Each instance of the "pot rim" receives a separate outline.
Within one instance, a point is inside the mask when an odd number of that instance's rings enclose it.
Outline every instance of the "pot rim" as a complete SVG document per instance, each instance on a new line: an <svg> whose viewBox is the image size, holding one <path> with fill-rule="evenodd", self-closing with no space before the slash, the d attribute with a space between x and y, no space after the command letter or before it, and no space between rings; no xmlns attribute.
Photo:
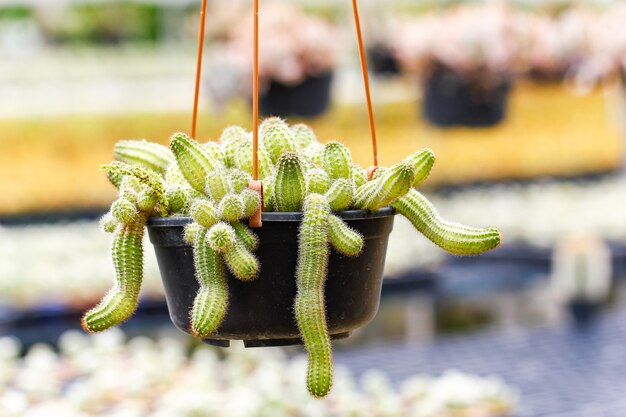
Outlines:
<svg viewBox="0 0 626 417"><path fill-rule="evenodd" d="M334 212L333 214L345 220L360 220L380 218L396 215L395 209L391 207L384 207L373 212L365 210L349 210L338 212ZM262 221L271 223L286 222L302 222L303 212L262 212ZM185 216L175 216L171 217L150 217L146 225L156 227L162 227L183 226L192 222L191 217Z"/></svg>

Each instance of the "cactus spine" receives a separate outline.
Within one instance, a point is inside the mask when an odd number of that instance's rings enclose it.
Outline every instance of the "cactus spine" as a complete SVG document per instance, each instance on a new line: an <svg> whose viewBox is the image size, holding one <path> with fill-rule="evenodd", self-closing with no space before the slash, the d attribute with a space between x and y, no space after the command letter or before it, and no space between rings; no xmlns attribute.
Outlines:
<svg viewBox="0 0 626 417"><path fill-rule="evenodd" d="M277 211L296 212L301 210L303 201L306 194L306 183L304 175L302 162L297 154L292 152L287 152L280 157L275 173L273 184L273 200Z"/></svg>
<svg viewBox="0 0 626 417"><path fill-rule="evenodd" d="M82 326L85 331L92 333L102 331L126 321L136 311L143 275L143 250L142 243L144 222L140 222L124 225L120 224L115 232L112 249L113 261L116 272L116 278L115 285L107 294L97 306L85 313L81 321Z"/></svg>
<svg viewBox="0 0 626 417"><path fill-rule="evenodd" d="M328 245L328 223L330 208L324 196L317 194L309 194L306 199L304 207L304 216L300 231L297 270L296 274L297 292L295 303L296 318L304 344L308 352L309 362L307 374L307 388L312 395L318 398L324 397L329 391L332 385L332 356L331 345L326 322L323 288L326 277L329 252Z"/></svg>
<svg viewBox="0 0 626 417"><path fill-rule="evenodd" d="M479 254L496 247L500 244L501 238L500 232L494 228L486 228L482 229L469 227L443 220L435 208L422 194L415 190L411 190L408 194L395 202L393 206L396 210L410 221L416 229L439 247L451 253L459 255L472 255Z"/></svg>
<svg viewBox="0 0 626 417"><path fill-rule="evenodd" d="M219 254L209 246L206 238L207 230L203 228L195 240L194 249L194 261L197 280L200 286L199 290L195 298L191 312L191 333L199 338L207 337L219 327L226 313L228 304L228 293L223 262Z"/></svg>

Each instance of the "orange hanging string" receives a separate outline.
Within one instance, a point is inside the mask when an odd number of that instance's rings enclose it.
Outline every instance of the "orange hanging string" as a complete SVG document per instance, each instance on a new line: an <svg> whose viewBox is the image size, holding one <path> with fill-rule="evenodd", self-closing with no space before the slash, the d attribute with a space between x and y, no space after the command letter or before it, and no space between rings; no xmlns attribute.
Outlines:
<svg viewBox="0 0 626 417"><path fill-rule="evenodd" d="M258 18L259 10L258 0L254 0L254 29L253 62L253 122L252 120L253 128L253 179L258 181L258 113L259 99L258 95L259 85L259 77L258 73L259 69L258 48L259 39L258 41L259 32L258 28L259 20Z"/></svg>
<svg viewBox="0 0 626 417"><path fill-rule="evenodd" d="M258 57L259 31L258 27L259 23L259 9L258 0L254 0L254 12L253 23L254 28L253 45L253 98L253 118L252 122L253 126L253 178L249 183L249 188L259 193L261 197L261 204L259 208L249 219L249 226L255 228L262 227L261 213L263 208L263 190L262 183L258 178L258 135L259 137L258 127L259 87L259 59Z"/></svg>
<svg viewBox="0 0 626 417"><path fill-rule="evenodd" d="M195 83L194 100L192 118L191 137L196 138L196 131L200 84L202 64L203 48L205 33L205 17L207 5L207 0L202 0L200 15L200 26L198 42L197 62Z"/></svg>
<svg viewBox="0 0 626 417"><path fill-rule="evenodd" d="M362 36L357 0L352 0L358 43L360 59L367 104L369 121L373 152L373 167L368 168L370 169L372 174L378 166L378 155L376 133L374 116L370 90L367 62Z"/></svg>

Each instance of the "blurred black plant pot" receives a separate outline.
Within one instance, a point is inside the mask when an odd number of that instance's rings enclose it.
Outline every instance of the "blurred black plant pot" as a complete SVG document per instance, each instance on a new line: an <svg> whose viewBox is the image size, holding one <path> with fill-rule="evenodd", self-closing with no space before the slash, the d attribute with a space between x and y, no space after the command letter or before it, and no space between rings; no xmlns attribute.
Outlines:
<svg viewBox="0 0 626 417"><path fill-rule="evenodd" d="M377 44L368 49L368 59L370 67L375 74L388 76L400 74L398 62L388 47L380 44Z"/></svg>
<svg viewBox="0 0 626 417"><path fill-rule="evenodd" d="M567 307L572 318L574 324L578 326L585 327L591 324L599 313L601 307L600 303L584 300L573 300L568 303Z"/></svg>
<svg viewBox="0 0 626 417"><path fill-rule="evenodd" d="M275 81L271 81L267 89L259 98L259 109L262 115L284 117L290 116L313 117L321 115L329 108L331 96L331 88L333 75L332 70L316 76L310 76L300 83L295 85L288 85Z"/></svg>
<svg viewBox="0 0 626 417"><path fill-rule="evenodd" d="M458 75L454 72L443 68L437 68L428 78L424 86L422 111L425 118L434 125L443 127L460 126L473 126L477 127L497 125L506 115L507 100L510 89L510 82L507 78L491 82L488 86L483 83L473 82Z"/></svg>
<svg viewBox="0 0 626 417"><path fill-rule="evenodd" d="M300 335L294 316L294 298L296 294L295 274L298 248L298 231L301 221L301 213L263 213L263 228L253 229L261 241L256 253L261 265L260 275L252 282L242 282L228 273L229 301L228 311L221 325L205 342L221 346L229 346L229 340L243 340L247 347L288 345L301 343ZM344 257L331 250L325 289L325 295L328 329L333 338L347 337L351 331L368 323L378 310L388 238L393 226L393 209L385 208L372 213L358 210L339 213L346 223L363 234L365 242L362 253L357 257ZM151 218L148 225L150 239L154 246L164 286L167 303L172 322L182 331L189 333L190 325L190 312L198 287L195 275L192 248L183 240L183 227L192 220L183 217Z"/></svg>

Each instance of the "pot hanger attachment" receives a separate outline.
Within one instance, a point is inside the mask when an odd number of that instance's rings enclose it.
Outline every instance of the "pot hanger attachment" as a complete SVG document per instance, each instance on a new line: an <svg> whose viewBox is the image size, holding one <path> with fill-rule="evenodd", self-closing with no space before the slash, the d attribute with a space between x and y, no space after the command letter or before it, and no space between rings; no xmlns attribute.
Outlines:
<svg viewBox="0 0 626 417"><path fill-rule="evenodd" d="M253 178L249 183L248 187L254 191L259 193L261 197L261 203L257 211L249 218L249 226L255 228L262 227L261 215L263 207L263 186L262 181L258 179L258 148L259 130L258 126L259 112L259 19L259 0L253 0L254 5L253 22L254 33L253 40L253 122ZM367 62L363 41L357 0L352 0L353 9L364 87L366 99L373 154L373 164L367 168L367 178L371 180L378 167L378 153L375 121L371 96ZM202 0L200 15L200 26L199 35L193 111L192 120L191 136L195 138L196 132L199 95L205 28L205 19L207 4L207 0Z"/></svg>

